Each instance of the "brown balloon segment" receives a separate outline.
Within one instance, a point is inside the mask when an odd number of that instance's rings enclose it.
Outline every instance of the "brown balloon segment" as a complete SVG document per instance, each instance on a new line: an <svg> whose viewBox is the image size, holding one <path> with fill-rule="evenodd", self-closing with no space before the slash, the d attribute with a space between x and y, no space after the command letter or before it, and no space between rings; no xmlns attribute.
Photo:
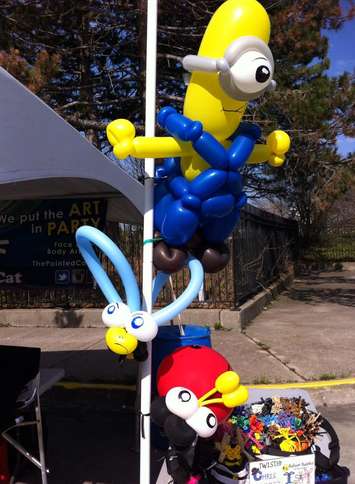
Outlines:
<svg viewBox="0 0 355 484"><path fill-rule="evenodd" d="M204 246L206 243L201 232L199 231L200 230L196 231L192 237L186 245L188 249L192 251L197 250Z"/></svg>
<svg viewBox="0 0 355 484"><path fill-rule="evenodd" d="M224 244L217 244L219 245L207 246L198 249L194 251L194 255L200 260L203 266L205 273L216 273L226 267L230 259L230 252L228 247Z"/></svg>
<svg viewBox="0 0 355 484"><path fill-rule="evenodd" d="M180 271L187 264L188 254L186 250L182 248L174 247L169 247L165 241L160 241L154 246L153 251L153 263L155 267L158 271L162 271L168 273L174 273Z"/></svg>

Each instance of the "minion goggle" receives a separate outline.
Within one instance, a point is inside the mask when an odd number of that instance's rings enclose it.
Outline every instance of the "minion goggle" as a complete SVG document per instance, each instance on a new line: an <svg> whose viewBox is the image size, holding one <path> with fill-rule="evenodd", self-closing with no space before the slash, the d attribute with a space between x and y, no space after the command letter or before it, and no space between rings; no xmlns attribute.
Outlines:
<svg viewBox="0 0 355 484"><path fill-rule="evenodd" d="M198 399L196 395L190 390L184 387L175 387L169 390L165 397L165 403L170 412L184 420L201 437L206 438L212 436L216 431L218 424L217 418L213 411L206 406L213 404L222 404L228 408L233 408L244 403L248 397L248 392L245 386L240 385L240 379L238 374L232 371L228 371L223 373L216 379L214 388L213 388ZM212 398L218 392L220 396Z"/></svg>
<svg viewBox="0 0 355 484"><path fill-rule="evenodd" d="M243 36L234 41L226 50L223 58L216 59L197 55L188 55L183 58L183 65L184 69L190 72L201 72L218 73L220 84L225 93L234 99L241 101L247 101L255 99L265 92L276 88L276 83L273 79L274 69L274 61L272 53L267 44L257 37L251 36Z"/></svg>

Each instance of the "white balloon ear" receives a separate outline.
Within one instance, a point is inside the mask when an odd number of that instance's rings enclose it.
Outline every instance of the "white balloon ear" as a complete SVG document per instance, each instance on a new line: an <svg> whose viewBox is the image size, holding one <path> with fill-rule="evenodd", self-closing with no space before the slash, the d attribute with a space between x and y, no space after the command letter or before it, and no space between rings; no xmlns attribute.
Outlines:
<svg viewBox="0 0 355 484"><path fill-rule="evenodd" d="M165 397L165 401L166 405L170 412L179 417L185 420L193 415L198 409L198 400L195 394L190 390L186 388L182 387L174 387L168 391Z"/></svg>
<svg viewBox="0 0 355 484"><path fill-rule="evenodd" d="M124 327L131 319L131 312L128 306L122 302L120 303L111 303L105 307L102 313L102 319L105 326L112 327Z"/></svg>
<svg viewBox="0 0 355 484"><path fill-rule="evenodd" d="M185 421L200 437L205 438L211 437L217 430L218 423L216 415L207 407L202 407L189 418Z"/></svg>
<svg viewBox="0 0 355 484"><path fill-rule="evenodd" d="M125 323L125 327L128 333L136 337L138 341L147 342L153 340L156 335L158 331L158 326L152 316L146 312L142 311L137 311L132 313L129 322Z"/></svg>

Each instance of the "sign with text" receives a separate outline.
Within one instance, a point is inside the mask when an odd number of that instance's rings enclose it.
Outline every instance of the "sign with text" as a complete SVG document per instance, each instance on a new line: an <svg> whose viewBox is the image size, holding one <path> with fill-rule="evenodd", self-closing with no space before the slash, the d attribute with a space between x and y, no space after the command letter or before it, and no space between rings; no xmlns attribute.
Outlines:
<svg viewBox="0 0 355 484"><path fill-rule="evenodd" d="M107 204L106 200L99 199L91 200L84 199L74 200L53 200L6 202L0 206L0 285L24 284L29 285L56 285L85 284L90 281L89 274L84 261L80 254L75 241L75 232L81 225L89 225L100 229L104 228Z"/></svg>
<svg viewBox="0 0 355 484"><path fill-rule="evenodd" d="M258 483L265 484L315 484L315 465L314 454L309 454L309 455L271 459L253 462L250 463L249 472L249 480L250 484Z"/></svg>

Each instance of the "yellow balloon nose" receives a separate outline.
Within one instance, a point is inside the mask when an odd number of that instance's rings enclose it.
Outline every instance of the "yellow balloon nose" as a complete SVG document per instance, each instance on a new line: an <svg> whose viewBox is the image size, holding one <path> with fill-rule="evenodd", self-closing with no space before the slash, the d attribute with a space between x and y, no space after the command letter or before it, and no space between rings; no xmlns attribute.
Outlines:
<svg viewBox="0 0 355 484"><path fill-rule="evenodd" d="M228 408L233 408L240 405L244 404L247 401L248 397L248 392L247 388L243 385L240 385L237 389L229 393L223 394L222 397L223 404Z"/></svg>
<svg viewBox="0 0 355 484"><path fill-rule="evenodd" d="M237 389L240 383L240 379L238 374L236 372L232 371L227 371L223 373L216 379L215 386L218 392L223 393L221 394L229 393Z"/></svg>
<svg viewBox="0 0 355 484"><path fill-rule="evenodd" d="M130 334L123 328L111 327L106 333L105 337L106 343L109 349L114 353L121 355L127 355L133 353L136 348L138 344L138 340L134 336Z"/></svg>

